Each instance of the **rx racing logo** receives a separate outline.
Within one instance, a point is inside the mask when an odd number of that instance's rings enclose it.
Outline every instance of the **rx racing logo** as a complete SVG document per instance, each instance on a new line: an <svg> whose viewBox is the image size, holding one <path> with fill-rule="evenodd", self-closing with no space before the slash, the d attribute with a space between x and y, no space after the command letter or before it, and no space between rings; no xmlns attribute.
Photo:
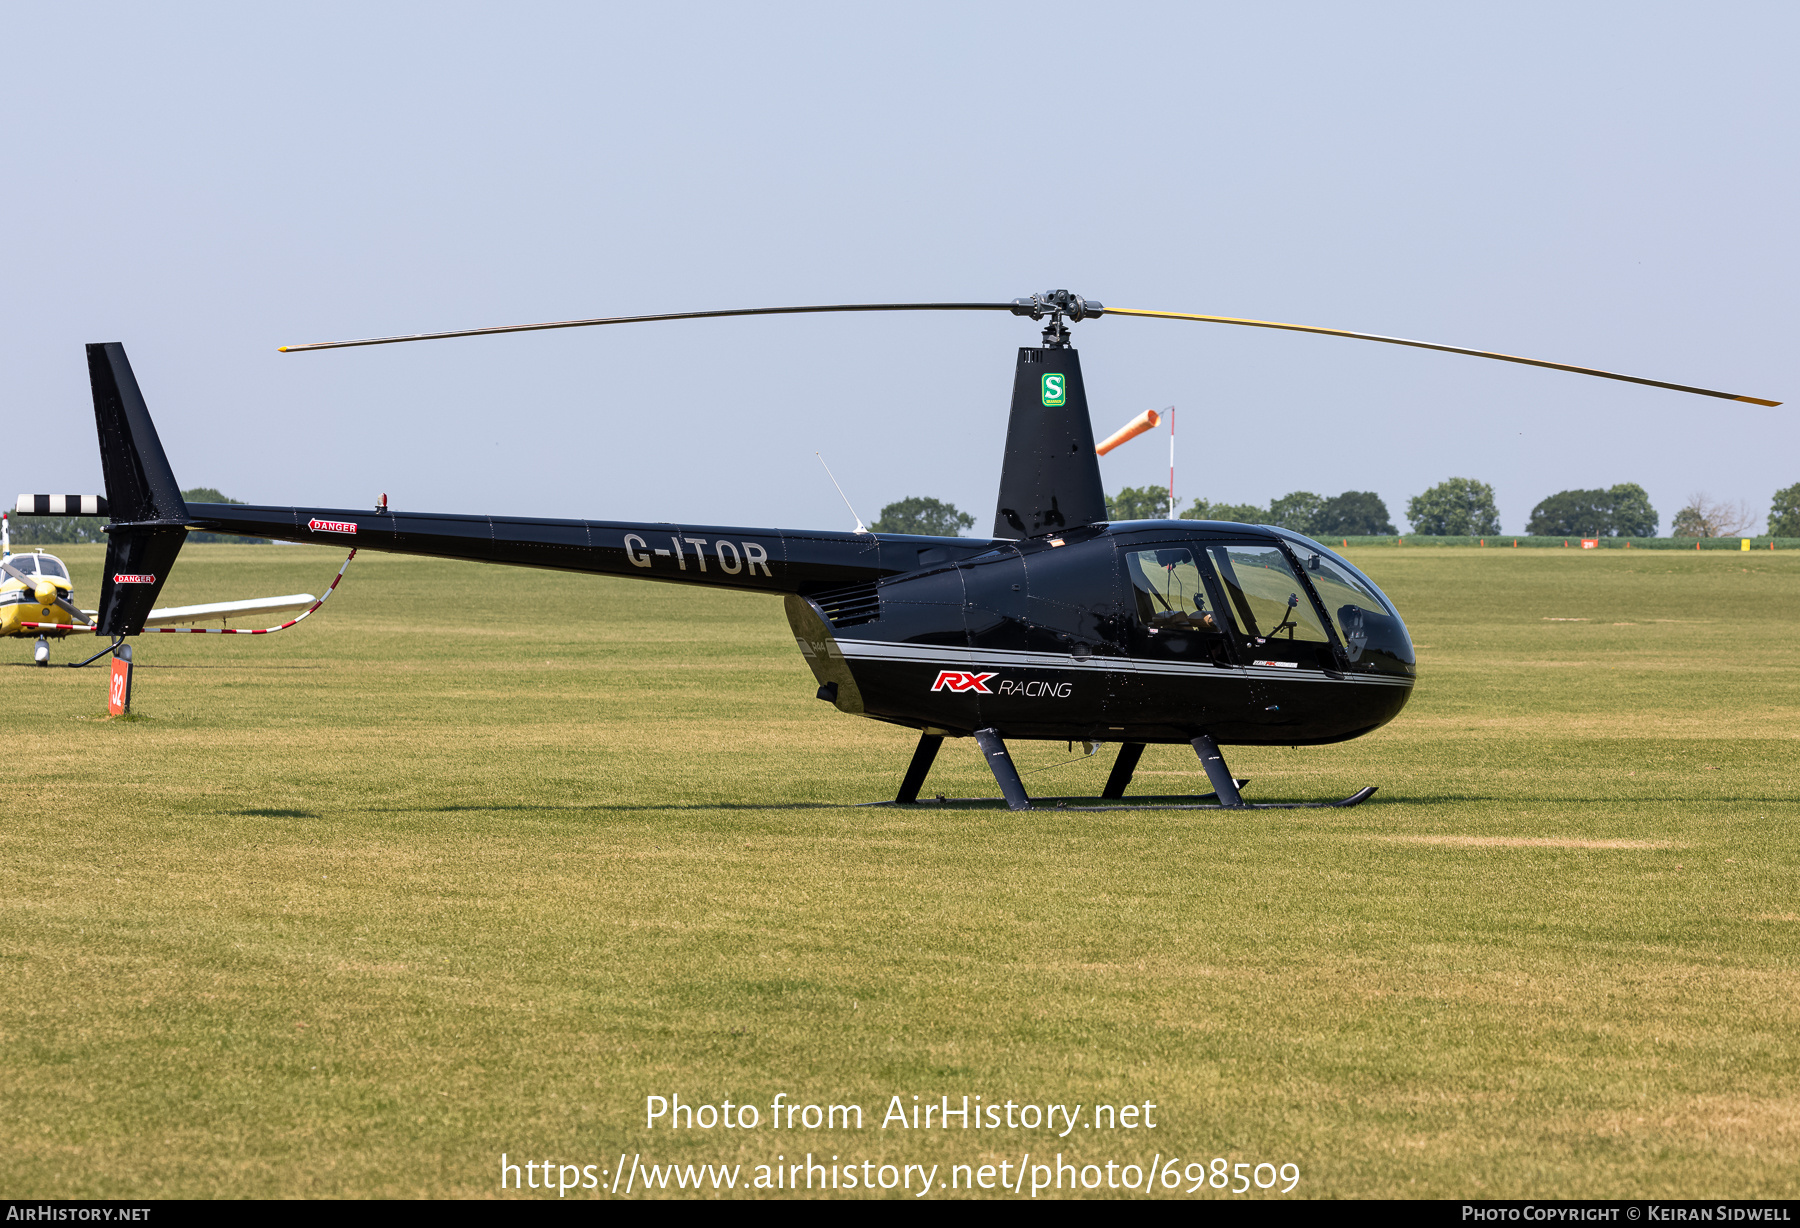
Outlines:
<svg viewBox="0 0 1800 1228"><path fill-rule="evenodd" d="M971 673L962 671L942 670L938 675L930 691L974 692L989 694L993 693L985 683L997 676L995 672L979 673Z"/></svg>
<svg viewBox="0 0 1800 1228"><path fill-rule="evenodd" d="M1042 404L1047 407L1062 407L1066 400L1066 375L1061 373L1047 373L1042 376L1041 384L1042 392Z"/></svg>

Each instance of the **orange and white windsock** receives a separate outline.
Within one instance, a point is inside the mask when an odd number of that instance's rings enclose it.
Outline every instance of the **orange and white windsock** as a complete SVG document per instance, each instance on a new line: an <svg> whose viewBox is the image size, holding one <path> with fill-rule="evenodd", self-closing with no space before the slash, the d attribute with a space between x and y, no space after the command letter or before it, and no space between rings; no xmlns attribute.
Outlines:
<svg viewBox="0 0 1800 1228"><path fill-rule="evenodd" d="M1158 426L1161 419L1159 413L1154 410L1148 410L1132 420L1096 447L1097 455L1103 456L1123 443Z"/></svg>

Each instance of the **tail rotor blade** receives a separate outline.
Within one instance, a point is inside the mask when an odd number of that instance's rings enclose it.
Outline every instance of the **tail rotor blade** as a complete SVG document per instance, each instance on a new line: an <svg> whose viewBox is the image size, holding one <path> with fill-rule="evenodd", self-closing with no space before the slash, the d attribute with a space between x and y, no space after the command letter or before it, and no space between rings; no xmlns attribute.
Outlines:
<svg viewBox="0 0 1800 1228"><path fill-rule="evenodd" d="M1568 364L1422 341L1322 327L1232 317L1123 308L1108 306L1104 314L1222 324L1300 332L1377 342L1483 358L1562 371L1769 407L1779 406L1781 402L1743 395L1633 376Z"/></svg>

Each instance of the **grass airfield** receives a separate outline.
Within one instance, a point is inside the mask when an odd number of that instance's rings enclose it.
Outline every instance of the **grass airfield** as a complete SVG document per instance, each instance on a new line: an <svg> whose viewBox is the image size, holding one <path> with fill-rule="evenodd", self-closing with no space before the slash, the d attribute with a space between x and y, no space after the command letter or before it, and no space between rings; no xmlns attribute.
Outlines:
<svg viewBox="0 0 1800 1228"><path fill-rule="evenodd" d="M914 737L821 704L775 598L365 554L321 613L279 637L146 636L138 640L134 719L105 721L105 673L30 667L30 641L0 641L11 803L0 846L0 1196L495 1196L501 1155L612 1169L618 1158L754 1166L780 1155L948 1165L1045 1160L1297 1163L1300 1196L1795 1197L1800 1188L1800 554L1369 549L1349 552L1395 599L1420 645L1420 687L1398 722L1355 743L1307 750L1237 748L1230 760L1252 800L1322 799L1380 785L1357 810L1060 812L842 808L892 796ZM1156 1131L917 1131L877 1126L894 1094L1060 1104L1156 1102ZM323 589L342 556L304 547L187 546L163 604ZM646 1095L762 1105L760 1130L644 1130ZM1062 745L1015 749L1034 794L1097 794L1114 752L1073 763ZM803 1103L863 1105L865 1130L773 1131L767 1109L776 1092ZM925 794L997 795L971 741L946 742ZM1191 751L1147 751L1137 793L1205 792ZM80 602L98 594L100 547L67 547ZM53 645L58 663L93 650L86 638Z"/></svg>

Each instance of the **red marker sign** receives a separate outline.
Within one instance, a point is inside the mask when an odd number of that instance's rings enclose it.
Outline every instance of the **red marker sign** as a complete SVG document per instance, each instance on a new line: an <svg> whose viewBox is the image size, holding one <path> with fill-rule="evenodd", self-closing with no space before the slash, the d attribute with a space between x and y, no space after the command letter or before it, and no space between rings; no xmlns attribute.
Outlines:
<svg viewBox="0 0 1800 1228"><path fill-rule="evenodd" d="M1597 539L1591 538L1585 538L1581 540L1581 549L1593 549L1597 548L1599 544Z"/></svg>
<svg viewBox="0 0 1800 1228"><path fill-rule="evenodd" d="M129 710L131 662L120 657L114 657L112 664L109 692L109 712L113 715L122 715Z"/></svg>
<svg viewBox="0 0 1800 1228"><path fill-rule="evenodd" d="M331 521L315 518L308 522L308 529L315 532L330 532L355 535L358 527L356 522Z"/></svg>
<svg viewBox="0 0 1800 1228"><path fill-rule="evenodd" d="M148 574L135 574L115 573L112 580L116 584L156 584L156 576Z"/></svg>

